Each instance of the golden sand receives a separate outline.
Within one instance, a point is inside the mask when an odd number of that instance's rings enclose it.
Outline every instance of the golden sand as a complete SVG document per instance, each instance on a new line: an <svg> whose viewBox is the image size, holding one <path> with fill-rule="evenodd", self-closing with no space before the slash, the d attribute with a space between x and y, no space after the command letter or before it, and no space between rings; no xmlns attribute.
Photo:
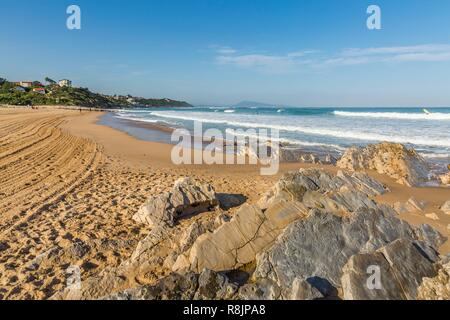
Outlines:
<svg viewBox="0 0 450 320"><path fill-rule="evenodd" d="M312 165L292 164L283 164L277 176L261 176L256 166L174 166L170 160L171 145L138 140L122 132L95 123L102 113L48 108L37 110L0 108L0 299L45 299L65 286L65 269L74 264L81 266L83 278L96 274L108 266L116 266L131 255L138 241L149 231L132 220L132 216L148 196L168 190L179 177L188 176L212 183L218 192L241 194L247 197L249 203L254 203L272 186L282 173ZM438 188L410 188L396 184L392 179L371 173L376 178L387 185L392 191L377 200L388 203L407 200L411 197L428 202L424 212L400 215L411 224L428 223L449 237L450 217L439 210L439 206L450 199L450 189ZM33 266L33 261L39 261L40 255L45 254L49 257L55 248L69 249L68 254L55 256L37 270ZM425 217L426 213L436 213L440 220L435 221ZM450 246L448 241L441 249L442 253L450 253ZM337 168L326 166L316 166L334 172ZM89 250L83 251L83 245L89 246Z"/></svg>

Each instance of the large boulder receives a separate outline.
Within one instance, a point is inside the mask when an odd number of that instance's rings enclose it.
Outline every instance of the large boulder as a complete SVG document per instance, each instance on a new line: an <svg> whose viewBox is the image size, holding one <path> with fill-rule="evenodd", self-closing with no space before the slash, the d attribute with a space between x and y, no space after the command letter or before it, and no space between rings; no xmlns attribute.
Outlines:
<svg viewBox="0 0 450 320"><path fill-rule="evenodd" d="M450 200L448 201L446 201L440 208L440 210L444 212L445 214L450 215Z"/></svg>
<svg viewBox="0 0 450 320"><path fill-rule="evenodd" d="M410 198L407 202L403 203L402 202L398 202L394 203L394 208L396 212L400 214L414 212L418 212L422 211L425 207L425 203L421 202L419 202L413 198Z"/></svg>
<svg viewBox="0 0 450 320"><path fill-rule="evenodd" d="M450 262L445 262L441 267L435 277L428 277L424 278L422 283L418 289L418 293L417 298L421 300L450 300Z"/></svg>
<svg viewBox="0 0 450 320"><path fill-rule="evenodd" d="M235 269L254 260L257 253L270 245L285 227L292 222L306 215L308 211L301 203L281 201L273 204L265 213L257 206L245 204L240 208L230 222L224 224L212 233L208 233L200 236L193 245L189 254L189 262L191 266L191 270L198 272L206 268L216 271L222 271Z"/></svg>
<svg viewBox="0 0 450 320"><path fill-rule="evenodd" d="M407 149L404 145L386 142L364 147L354 147L347 149L345 153L336 165L341 168L354 171L365 170L374 170L379 173L387 175L395 179L398 183L409 186L416 186L428 180L429 176L429 167L423 158L413 149Z"/></svg>
<svg viewBox="0 0 450 320"><path fill-rule="evenodd" d="M147 201L133 217L134 221L147 224L152 227L159 226L166 226L173 227L176 221L179 217L204 212L210 210L219 204L214 188L208 184L201 184L190 178L185 178L177 181L171 191L157 196L150 197Z"/></svg>
<svg viewBox="0 0 450 320"><path fill-rule="evenodd" d="M327 280L334 288L340 288L342 269L352 255L363 253L371 253L397 239L402 238L416 241L418 237L413 229L405 222L398 219L391 214L380 210L362 209L347 217L341 217L315 209L307 219L299 220L289 225L272 246L258 255L256 261L255 279L269 279L278 285L282 291L282 297L286 299L293 294L290 289L295 278L308 279L313 278ZM429 246L436 247L437 243L430 243Z"/></svg>
<svg viewBox="0 0 450 320"><path fill-rule="evenodd" d="M439 178L442 184L445 185L450 185L450 172L439 176Z"/></svg>
<svg viewBox="0 0 450 320"><path fill-rule="evenodd" d="M291 172L286 174L276 183L274 187L265 194L257 204L264 210L272 203L282 199L288 201L298 201L303 203L309 208L322 208L333 211L354 211L361 207L373 207L374 203L371 198L385 193L388 191L385 186L363 173L356 172L350 175L340 170L336 175L321 170L313 169L302 169L296 172Z"/></svg>
<svg viewBox="0 0 450 320"><path fill-rule="evenodd" d="M403 239L399 239L372 253L358 254L351 257L343 269L343 274L341 279L344 299L349 300L412 300L417 298L417 290L421 283L424 277L433 277L437 274L436 269L432 261L418 245L410 240Z"/></svg>
<svg viewBox="0 0 450 320"><path fill-rule="evenodd" d="M140 286L102 297L105 300L194 300L217 300L230 299L234 297L238 289L238 285L232 282L223 274L218 273L205 269L199 274L191 272L184 274L174 273L160 280L155 285L150 285Z"/></svg>
<svg viewBox="0 0 450 320"><path fill-rule="evenodd" d="M212 233L206 233L197 238L188 254L180 256L174 266L173 271L179 271L185 269L190 265L191 271L200 272L204 267L216 271L232 270L255 260L257 254L270 246L286 227L299 219L303 219L308 216L310 209L318 207L340 215L344 215L362 208L371 209L377 209L377 204L370 198L387 192L384 186L362 173L355 173L351 175L340 172L336 175L313 169L303 170L286 174L279 181L260 201L258 206L252 205L243 205L230 222L224 224Z"/></svg>

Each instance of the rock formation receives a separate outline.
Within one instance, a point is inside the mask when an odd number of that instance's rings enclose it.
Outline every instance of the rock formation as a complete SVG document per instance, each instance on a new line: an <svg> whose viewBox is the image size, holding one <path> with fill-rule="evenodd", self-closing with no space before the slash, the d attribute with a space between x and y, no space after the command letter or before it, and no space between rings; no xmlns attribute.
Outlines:
<svg viewBox="0 0 450 320"><path fill-rule="evenodd" d="M450 300L450 262L448 262L449 258L447 257L444 262L441 266L438 272L437 276L433 277L424 278L422 283L418 289L418 293L417 298L421 300Z"/></svg>
<svg viewBox="0 0 450 320"><path fill-rule="evenodd" d="M429 170L428 166L423 158L413 149L408 149L401 144L397 144L385 142L380 144L370 145L363 147L355 147L349 148L337 163L337 166L343 169L356 171L361 170L374 170L379 173L387 175L395 179L398 183L409 186L416 186L428 180Z"/></svg>
<svg viewBox="0 0 450 320"><path fill-rule="evenodd" d="M450 200L448 201L447 201L441 206L440 210L444 212L445 214L450 215Z"/></svg>
<svg viewBox="0 0 450 320"><path fill-rule="evenodd" d="M424 277L431 277L436 275L436 270L433 261L437 258L427 256L417 243L404 239L399 239L370 254L360 254L352 256L343 268L343 274L341 278L343 291L343 298L347 300L403 300L407 299L411 300L417 298L417 290L421 283ZM373 272L375 277L372 279L367 276ZM377 280L375 272L379 272L379 277ZM372 271L371 268L375 267Z"/></svg>
<svg viewBox="0 0 450 320"><path fill-rule="evenodd" d="M155 226L166 225L172 227L175 223L176 219L182 216L190 215L200 213L211 209L218 205L218 202L214 188L209 185L202 185L189 178L185 178L177 181L171 191L149 198L145 204L141 208L133 217L134 220L141 223L145 223L152 227Z"/></svg>
<svg viewBox="0 0 450 320"><path fill-rule="evenodd" d="M446 239L429 225L422 225L416 228L397 218L392 207L377 203L374 198L388 191L382 184L361 172L332 174L321 170L309 169L285 174L260 200L257 205L243 204L230 220L225 212L192 216L189 224L167 223L167 219L156 219L148 236L139 243L131 258L117 268L105 270L98 276L84 280L80 289L69 288L53 298L78 299L335 299L411 299L431 297L436 291L442 297L449 274L436 250ZM380 283L374 283L370 276L374 270L382 273ZM171 204L169 217L177 218L178 211ZM204 199L192 195L191 199ZM216 199L211 192L209 199ZM197 190L195 194L206 194Z"/></svg>
<svg viewBox="0 0 450 320"><path fill-rule="evenodd" d="M397 213L402 214L402 213L419 212L423 210L425 206L425 203L416 201L414 198L410 198L407 202L404 203L400 202L396 202L394 205L394 209L395 209Z"/></svg>
<svg viewBox="0 0 450 320"><path fill-rule="evenodd" d="M439 178L442 184L445 185L450 185L450 172L439 176Z"/></svg>

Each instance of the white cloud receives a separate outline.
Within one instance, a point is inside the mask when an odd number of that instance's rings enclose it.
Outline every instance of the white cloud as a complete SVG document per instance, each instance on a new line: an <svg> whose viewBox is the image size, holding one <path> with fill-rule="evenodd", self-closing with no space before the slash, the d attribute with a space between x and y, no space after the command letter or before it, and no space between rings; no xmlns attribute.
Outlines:
<svg viewBox="0 0 450 320"><path fill-rule="evenodd" d="M236 50L232 48L228 47L221 47L216 51L220 54L225 55L230 55L236 53Z"/></svg>
<svg viewBox="0 0 450 320"><path fill-rule="evenodd" d="M323 52L310 50L290 52L283 55L257 54L253 53L249 54L243 54L230 47L216 47L216 62L223 65L230 65L245 68L278 73L298 71L300 66L323 67L361 65L375 63L427 62L435 62L450 61L450 45L446 44L427 44L423 45L363 48L347 48L336 54L327 54Z"/></svg>
<svg viewBox="0 0 450 320"><path fill-rule="evenodd" d="M293 52L283 55L253 54L240 54L237 50L227 47L225 48L227 49L221 48L217 50L216 62L223 65L231 65L244 68L255 68L259 70L274 73L282 73L291 71L296 67L300 65L305 64L307 60L303 58L314 51L299 51Z"/></svg>
<svg viewBox="0 0 450 320"><path fill-rule="evenodd" d="M343 50L341 54L337 57L331 58L324 61L324 65L350 65L382 62L429 62L450 61L450 45L444 44L425 44L427 45L407 46L386 47L370 48L352 48Z"/></svg>

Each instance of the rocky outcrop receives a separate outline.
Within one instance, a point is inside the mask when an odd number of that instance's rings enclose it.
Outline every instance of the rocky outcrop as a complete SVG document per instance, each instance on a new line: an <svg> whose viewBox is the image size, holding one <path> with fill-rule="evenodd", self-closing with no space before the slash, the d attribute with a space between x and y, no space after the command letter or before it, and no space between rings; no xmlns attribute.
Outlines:
<svg viewBox="0 0 450 320"><path fill-rule="evenodd" d="M421 300L450 300L450 262L445 262L440 268L437 275L434 277L430 277L424 278L422 283L418 289L417 298Z"/></svg>
<svg viewBox="0 0 450 320"><path fill-rule="evenodd" d="M437 273L432 259L436 257L428 257L418 244L406 239L398 239L373 253L367 254L359 254L352 256L343 268L343 274L341 278L343 291L343 298L347 300L412 300L417 298L417 290L421 283L424 277L434 277Z"/></svg>
<svg viewBox="0 0 450 320"><path fill-rule="evenodd" d="M416 201L414 198L410 198L407 202L403 203L401 202L397 202L394 204L394 208L396 212L400 214L414 212L419 212L423 210L425 206L425 203Z"/></svg>
<svg viewBox="0 0 450 320"><path fill-rule="evenodd" d="M194 300L221 300L233 298L238 289L238 285L229 281L225 275L205 269L199 275L192 272L185 274L180 274L174 273L162 279L153 285L141 286L103 297L104 300Z"/></svg>
<svg viewBox="0 0 450 320"><path fill-rule="evenodd" d="M450 172L439 176L439 179L443 185L450 185Z"/></svg>
<svg viewBox="0 0 450 320"><path fill-rule="evenodd" d="M152 227L157 226L168 226L173 227L177 219L182 216L196 214L210 210L219 204L214 188L210 185L206 184L201 184L189 178L185 178L177 181L171 191L149 198L147 201L133 217L134 221L147 224Z"/></svg>
<svg viewBox="0 0 450 320"><path fill-rule="evenodd" d="M59 298L92 299L102 297L109 299L335 299L414 299L420 295L423 277L433 279L438 275L436 266L440 265L437 248L447 240L429 225L422 225L416 228L397 218L397 214L391 206L377 203L374 198L388 191L383 185L361 172L333 174L313 169L287 173L260 200L257 205L243 204L231 219L223 212L205 213L170 227L166 222L154 226L146 238L139 243L131 258L116 268L102 272L99 276L86 280L78 290L70 289L60 293ZM366 285L370 275L367 270L371 266L376 266L382 274L381 288L374 292ZM237 282L237 275L250 270L250 274Z"/></svg>
<svg viewBox="0 0 450 320"><path fill-rule="evenodd" d="M287 298L292 295L290 288L295 278L307 279L314 278L324 279L334 287L339 289L342 275L342 268L353 255L363 253L370 253L398 239L418 240L417 234L408 224L381 210L361 209L349 217L340 217L316 209L307 219L297 221L289 226L277 240L271 248L259 254L256 261L255 279L268 279L277 284L282 291L282 297ZM442 243L424 243L424 251L429 251L428 247L436 247Z"/></svg>
<svg viewBox="0 0 450 320"><path fill-rule="evenodd" d="M216 230L212 233L206 233L198 238L190 250L189 255L180 256L173 270L177 271L190 265L191 270L198 272L204 268L219 271L234 269L255 260L256 255L274 242L274 241L287 226L297 220L304 218L308 215L311 208L319 207L328 209L332 212L343 214L355 211L360 208L376 208L376 204L368 197L383 194L386 190L383 186L364 174L358 173L350 175L341 172L337 175L328 174L319 170L300 170L299 172L286 174L276 185L260 202L258 206L245 205L241 207L232 220Z"/></svg>
<svg viewBox="0 0 450 320"><path fill-rule="evenodd" d="M198 272L206 268L217 271L221 271L235 269L254 260L257 253L270 245L283 229L290 223L301 217L306 215L307 211L305 207L299 203L282 201L275 203L267 210L263 213L259 207L245 204L238 211L230 222L223 225L212 233L202 235L196 240L191 249L188 258L191 270Z"/></svg>
<svg viewBox="0 0 450 320"><path fill-rule="evenodd" d="M385 142L374 145L369 145L365 147L355 147L349 148L337 163L337 166L341 168L354 171L365 170L374 170L379 173L387 175L395 179L398 183L409 186L416 186L428 180L429 170L428 166L423 158L413 149L407 149L404 145Z"/></svg>
<svg viewBox="0 0 450 320"><path fill-rule="evenodd" d="M440 208L440 210L444 212L445 214L450 215L450 200L448 201L446 201Z"/></svg>

